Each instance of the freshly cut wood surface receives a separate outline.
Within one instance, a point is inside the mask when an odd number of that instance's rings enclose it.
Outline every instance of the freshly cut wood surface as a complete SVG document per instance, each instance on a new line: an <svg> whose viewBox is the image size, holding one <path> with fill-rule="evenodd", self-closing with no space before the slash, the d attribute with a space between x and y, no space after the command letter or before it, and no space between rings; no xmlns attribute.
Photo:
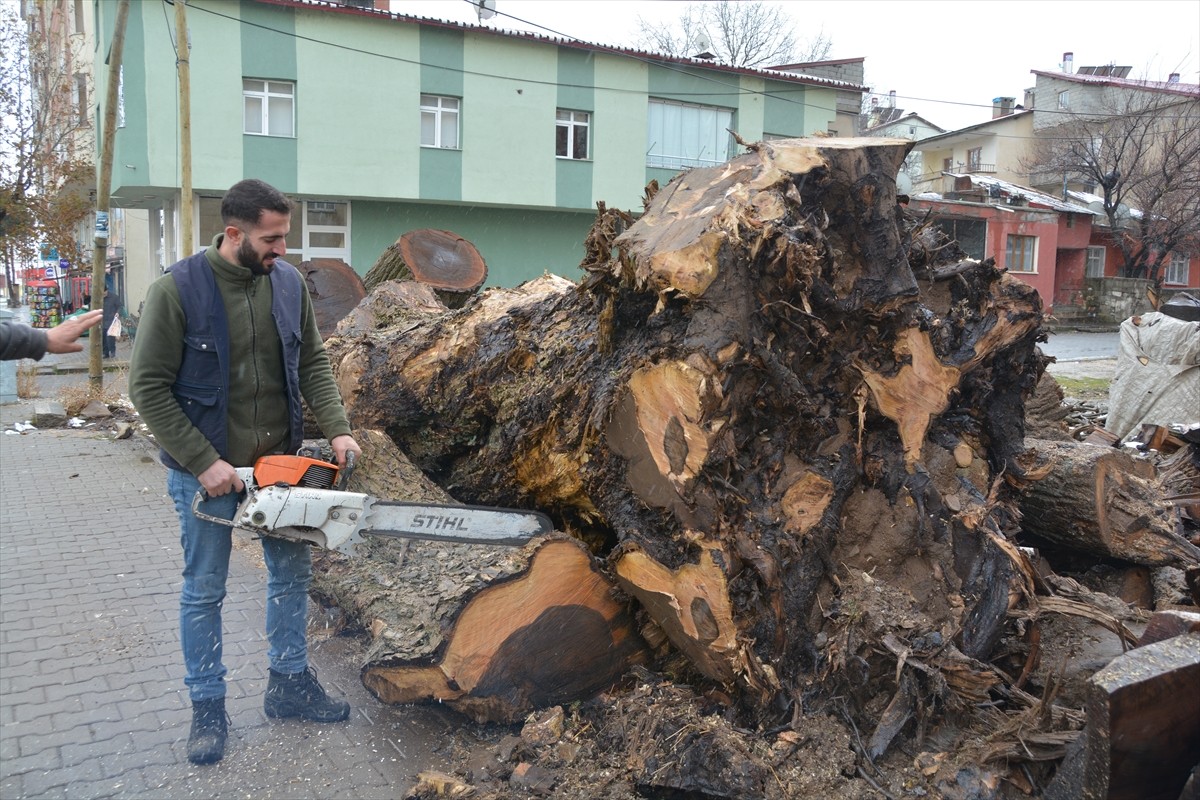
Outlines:
<svg viewBox="0 0 1200 800"><path fill-rule="evenodd" d="M363 670L363 684L384 702L395 704L428 701L444 703L479 721L516 721L531 709L586 698L614 684L631 666L644 660L647 654L623 606L612 599L612 584L597 571L588 552L573 540L560 539L527 546L528 567L518 576L492 585L473 595L455 618L452 628L446 633L446 645L433 664L394 666L370 665Z"/></svg>
<svg viewBox="0 0 1200 800"><path fill-rule="evenodd" d="M523 548L482 546L367 536L356 559L318 550L313 591L342 608L371 638L363 673L364 684L386 703L443 702L481 721L512 721L536 707L586 697L615 683L631 666L644 660L647 654L625 607L613 598L614 585L600 573L592 556L577 541L561 537L537 540ZM385 434L376 430L357 429L353 432L364 453L347 489L367 493L384 500L454 504L455 500L424 477Z"/></svg>
<svg viewBox="0 0 1200 800"><path fill-rule="evenodd" d="M451 231L432 229L419 229L405 233L383 252L363 279L368 292L385 282L393 280L411 280L427 285L435 291L443 303L450 307L459 307L486 282L488 272L485 260L472 243Z"/></svg>
<svg viewBox="0 0 1200 800"><path fill-rule="evenodd" d="M327 339L334 331L341 320L356 307L365 296L366 291L362 280L351 267L339 259L314 259L297 264L297 268L305 278L312 300L318 328L323 338Z"/></svg>

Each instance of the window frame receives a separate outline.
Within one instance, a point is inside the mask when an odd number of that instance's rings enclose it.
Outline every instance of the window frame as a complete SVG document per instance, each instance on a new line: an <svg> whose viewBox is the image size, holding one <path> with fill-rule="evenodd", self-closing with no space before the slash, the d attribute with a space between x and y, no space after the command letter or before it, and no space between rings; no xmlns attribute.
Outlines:
<svg viewBox="0 0 1200 800"><path fill-rule="evenodd" d="M307 200L295 201L300 207L301 231L300 240L302 244L300 251L305 261L319 258L340 259L346 264L350 264L350 249L352 204L346 200L317 199ZM312 207L318 204L345 206L344 225L328 224L319 224L310 222L310 213L317 213L324 210ZM343 235L343 246L338 248L316 246L311 243L312 234L333 233Z"/></svg>
<svg viewBox="0 0 1200 800"><path fill-rule="evenodd" d="M1092 278L1103 278L1105 274L1106 258L1107 249L1102 246L1089 246L1086 248L1085 261L1085 277Z"/></svg>
<svg viewBox="0 0 1200 800"><path fill-rule="evenodd" d="M74 74L72 84L72 100L76 113L77 125L86 126L89 121L89 104L87 74L79 72Z"/></svg>
<svg viewBox="0 0 1200 800"><path fill-rule="evenodd" d="M1030 274L1037 274L1037 255L1038 237L1020 234L1011 234L1006 235L1005 250L1005 268L1009 273ZM1017 252L1014 243L1020 244L1021 266L1014 266L1015 256Z"/></svg>
<svg viewBox="0 0 1200 800"><path fill-rule="evenodd" d="M590 132L592 112L586 111L558 108L556 112L555 123L555 155L557 159L578 161L583 160L591 160L591 139ZM581 155L575 154L576 137L580 128L584 136L583 148L585 152ZM565 143L567 152L560 152L559 134L562 130L566 131ZM569 116L563 120L564 114ZM582 121L577 116L583 116Z"/></svg>
<svg viewBox="0 0 1200 800"><path fill-rule="evenodd" d="M728 131L735 128L735 109L720 106L682 102L661 97L647 97L647 144L645 154L647 167L677 171L690 168L716 166L727 161L733 148L734 138ZM714 114L712 131L717 137L711 142L715 148L712 158L703 157L703 147L694 156L668 152L664 148L668 145L679 145L679 149L686 152L688 144L700 145L700 125L691 130L684 127L686 114ZM679 123L678 142L663 142L656 136L653 127L656 117L661 118L664 130L673 116L677 116ZM690 142L685 142L685 134L692 134ZM663 110L656 112L653 106L661 106Z"/></svg>
<svg viewBox="0 0 1200 800"><path fill-rule="evenodd" d="M1057 95L1057 109L1066 110L1070 108L1070 90L1060 90Z"/></svg>
<svg viewBox="0 0 1200 800"><path fill-rule="evenodd" d="M243 77L243 135L259 136L277 138L296 138L296 83L292 81L266 78L257 78ZM290 129L288 133L276 133L271 131L271 100L286 98L289 102L289 123ZM261 130L256 131L248 130L248 112L247 101L252 98L258 100ZM272 91L272 84L289 86L291 90L289 94ZM251 82L262 84L261 91L250 90L246 85Z"/></svg>
<svg viewBox="0 0 1200 800"><path fill-rule="evenodd" d="M419 97L419 112L421 118L419 128L420 146L424 148L448 150L462 150L461 128L462 112L462 98L452 96L427 93L421 93ZM444 138L443 133L447 126L446 119L453 116L454 143L450 145L442 144ZM431 115L434 123L433 134L433 142L425 142L425 118L427 114ZM442 101L453 101L455 107L451 108ZM435 104L427 104L427 98L437 100Z"/></svg>
<svg viewBox="0 0 1200 800"><path fill-rule="evenodd" d="M1190 258L1184 255L1176 253L1171 253L1164 271L1163 279L1163 283L1167 284L1187 286L1190 279Z"/></svg>
<svg viewBox="0 0 1200 800"><path fill-rule="evenodd" d="M970 148L967 151L967 161L966 165L968 173L977 173L981 171L982 163L982 146L978 147Z"/></svg>

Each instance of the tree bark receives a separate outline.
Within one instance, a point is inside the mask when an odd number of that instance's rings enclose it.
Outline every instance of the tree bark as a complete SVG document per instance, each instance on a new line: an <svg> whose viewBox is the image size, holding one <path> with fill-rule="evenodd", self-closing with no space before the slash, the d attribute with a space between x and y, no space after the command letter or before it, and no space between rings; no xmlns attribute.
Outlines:
<svg viewBox="0 0 1200 800"><path fill-rule="evenodd" d="M1081 443L1028 439L1029 451L1021 458L1029 483L1022 494L1021 505L1025 531L1067 548L1147 566L1186 566L1200 562L1200 551L1177 532L1177 516L1163 500L1163 491L1156 478L1156 469L1150 461L1137 458L1117 448Z"/></svg>
<svg viewBox="0 0 1200 800"><path fill-rule="evenodd" d="M581 284L548 275L511 290L489 289L461 309L406 322L339 331L329 349L354 424L383 429L430 479L465 502L540 508L599 555L655 631L661 631L697 671L763 709L780 696L797 699L816 657L813 641L837 592L840 570L867 564L906 583L921 608L959 634L959 646L969 657L984 657L996 643L1023 585L1005 541L1017 532L1015 495L997 476L1021 471L1016 458L1024 449L1023 402L1043 370L1034 345L1042 315L1036 292L984 262L964 265L943 281L909 266L915 235L896 203L894 176L910 145L894 139L763 142L719 168L689 170L648 199L641 219L603 208L589 237ZM920 250L962 262L958 248L922 240Z"/></svg>

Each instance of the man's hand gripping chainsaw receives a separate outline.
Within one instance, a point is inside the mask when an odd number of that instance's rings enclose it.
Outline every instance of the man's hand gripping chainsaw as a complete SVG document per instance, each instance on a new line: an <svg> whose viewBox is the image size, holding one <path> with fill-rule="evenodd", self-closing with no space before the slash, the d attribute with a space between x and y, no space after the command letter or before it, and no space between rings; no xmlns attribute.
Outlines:
<svg viewBox="0 0 1200 800"><path fill-rule="evenodd" d="M233 519L225 519L202 512L199 505L207 498L203 491L197 492L191 509L198 518L262 535L303 542L353 555L355 547L368 535L479 544L519 546L553 530L553 523L541 512L486 507L426 504L379 500L367 494L343 491L355 466L354 453L349 453L345 469L310 456L318 452L304 449L300 455L264 456L251 468L236 469L245 487Z"/></svg>

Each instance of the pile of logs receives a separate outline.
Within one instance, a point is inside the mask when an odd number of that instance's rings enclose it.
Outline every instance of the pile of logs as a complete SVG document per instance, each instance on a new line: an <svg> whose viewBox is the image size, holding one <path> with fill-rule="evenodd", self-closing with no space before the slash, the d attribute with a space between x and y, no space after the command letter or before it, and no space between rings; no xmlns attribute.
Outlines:
<svg viewBox="0 0 1200 800"><path fill-rule="evenodd" d="M865 730L860 763L883 757L902 730L958 719L972 725L985 706L1017 718L1042 703L1055 734L1034 760L1052 765L1079 734L1080 719L1020 688L1035 672L1037 626L1049 616L1066 615L1102 623L1122 642L1133 638L1122 620L1082 595L1063 599L1023 537L1031 521L1045 540L1144 565L1188 566L1200 555L1154 500L1152 477L1123 453L1083 454L1079 443L1026 439L1025 407L1045 369L1038 293L987 262L970 261L931 226L909 218L893 181L911 143L885 139L763 141L720 167L688 171L660 190L651 185L640 217L600 206L578 283L548 275L513 289L488 289L453 309L419 270L368 283L369 293L326 343L339 385L367 454L356 476L364 490L389 498L536 508L554 519L558 533L519 549L376 541L363 559L328 559L317 586L370 635L364 682L384 703L440 700L481 721L518 722L532 710L593 696L641 664L661 667L712 693L742 729L801 731L814 704L861 697L846 714Z"/></svg>

